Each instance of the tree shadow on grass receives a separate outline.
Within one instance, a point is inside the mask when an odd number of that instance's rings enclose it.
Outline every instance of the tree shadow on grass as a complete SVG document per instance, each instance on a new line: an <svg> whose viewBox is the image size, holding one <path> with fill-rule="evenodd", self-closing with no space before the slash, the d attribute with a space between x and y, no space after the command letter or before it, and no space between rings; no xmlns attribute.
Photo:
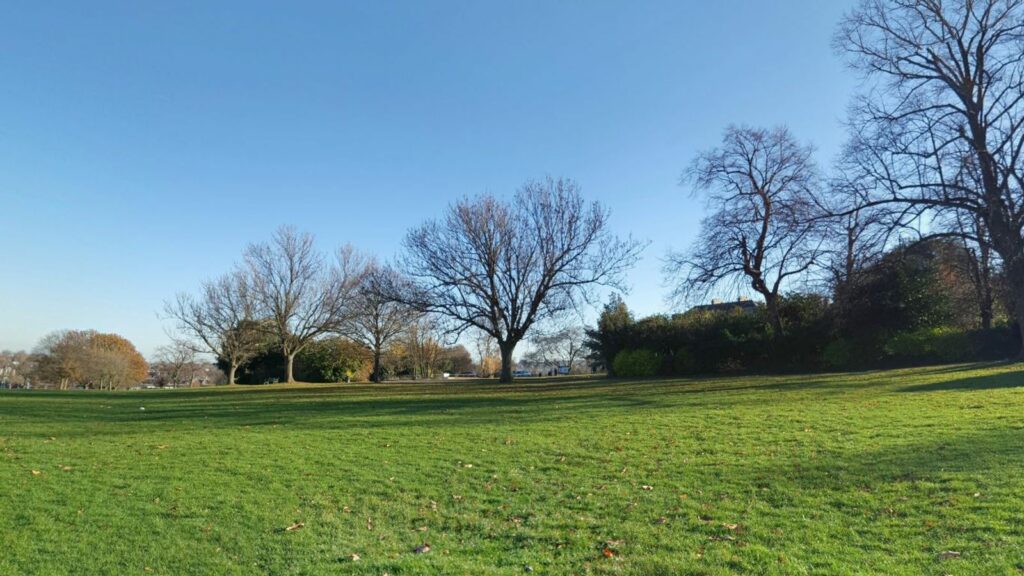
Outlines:
<svg viewBox="0 0 1024 576"><path fill-rule="evenodd" d="M94 392L73 394L57 391L38 391L1 399L8 415L28 423L51 424L102 424L102 431L90 426L75 426L75 435L133 433L169 424L211 428L276 425L305 429L457 428L471 426L554 422L620 413L640 415L663 408L686 409L682 404L702 404L704 395L722 404L741 400L722 394L762 389L767 392L825 387L828 382L817 378L778 378L763 382L746 379L709 379L624 381L604 379L560 380L534 380L506 385L490 384L435 385L431 384L375 384L279 387L250 389L190 390L173 393Z"/></svg>
<svg viewBox="0 0 1024 576"><path fill-rule="evenodd" d="M756 483L771 483L775 480L794 482L805 491L843 491L851 489L875 488L922 481L941 482L944 476L965 474L976 477L985 477L992 474L1015 475L1021 471L1021 448L1024 444L1024 428L1004 428L964 434L940 435L865 450L855 449L799 462L788 462L759 467L754 474Z"/></svg>
<svg viewBox="0 0 1024 576"><path fill-rule="evenodd" d="M909 392L913 393L924 392L953 391L974 391L1024 387L1024 372L1020 370L986 375L957 378L926 384L921 384L906 386L897 390L900 392Z"/></svg>

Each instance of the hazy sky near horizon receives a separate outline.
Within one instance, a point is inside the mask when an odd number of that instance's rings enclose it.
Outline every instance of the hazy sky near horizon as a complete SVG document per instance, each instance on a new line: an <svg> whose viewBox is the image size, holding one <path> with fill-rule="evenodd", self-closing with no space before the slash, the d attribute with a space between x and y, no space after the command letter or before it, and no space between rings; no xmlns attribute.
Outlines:
<svg viewBox="0 0 1024 576"><path fill-rule="evenodd" d="M45 333L66 328L89 328L126 335L146 355L168 340L158 314L164 300L232 267L247 243L266 239L283 223L314 233L324 250L347 242L387 259L396 254L407 228L441 214L447 204L461 196L487 192L508 196L525 180L549 175L574 177L588 197L610 206L614 230L652 242L629 278L628 304L639 315L669 310L661 268L665 251L690 245L705 206L677 181L696 151L716 145L727 124L788 125L797 137L817 146L819 164L829 166L845 138L841 123L857 80L829 44L837 22L851 1L762 0L609 2L573 1L201 2L7 2L0 26L0 225L4 249L0 266L0 349L30 349Z"/></svg>

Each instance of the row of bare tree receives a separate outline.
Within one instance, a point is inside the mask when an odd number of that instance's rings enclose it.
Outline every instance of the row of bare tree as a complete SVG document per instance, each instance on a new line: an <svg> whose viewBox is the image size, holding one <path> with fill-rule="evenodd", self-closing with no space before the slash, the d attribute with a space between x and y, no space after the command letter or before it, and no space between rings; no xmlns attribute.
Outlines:
<svg viewBox="0 0 1024 576"><path fill-rule="evenodd" d="M289 227L280 228L269 242L249 245L234 271L203 284L198 294L181 294L165 306L165 314L174 320L184 340L222 359L229 366L228 381L234 383L237 369L263 350L269 337L287 360L286 381L294 381L294 358L310 344L329 335L341 335L367 346L373 353L373 379L381 379L381 358L392 339L417 325L416 319L429 314L452 336L474 329L494 339L500 354L502 381L512 380L513 351L535 326L558 320L594 298L593 290L599 286L620 287L624 272L636 261L643 246L635 240L615 238L608 229L608 211L598 204L585 202L577 184L568 179L548 179L526 183L509 202L490 195L462 199L449 207L442 219L428 221L407 233L402 254L395 265L383 264L346 245L329 257L317 250L312 236Z"/></svg>
<svg viewBox="0 0 1024 576"><path fill-rule="evenodd" d="M850 140L831 178L823 176L813 161L811 147L800 144L786 129L728 128L721 146L700 155L684 175L684 181L705 194L710 210L692 249L670 254L665 268L682 299L701 298L724 284L747 285L764 298L777 334L784 330L778 309L779 293L803 282L826 281L840 300L846 284L894 243L948 237L963 243L982 328L993 322L994 278L1000 275L1008 288L1010 314L1024 331L1024 72L1024 0L865 0L842 21L834 44L863 75L864 88L850 112Z"/></svg>

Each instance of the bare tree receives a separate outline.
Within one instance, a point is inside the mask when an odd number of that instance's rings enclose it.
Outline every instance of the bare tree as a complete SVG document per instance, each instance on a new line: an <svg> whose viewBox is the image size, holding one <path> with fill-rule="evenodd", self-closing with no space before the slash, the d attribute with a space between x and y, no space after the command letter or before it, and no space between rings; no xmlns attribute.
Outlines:
<svg viewBox="0 0 1024 576"><path fill-rule="evenodd" d="M367 264L360 278L353 300L352 310L345 328L345 335L368 347L373 352L373 371L370 379L376 382L382 381L382 357L388 345L417 321L418 312L396 295L405 291L404 285L406 281L395 269L371 259Z"/></svg>
<svg viewBox="0 0 1024 576"><path fill-rule="evenodd" d="M188 340L193 349L206 351L225 361L229 365L228 384L235 384L237 369L266 349L266 338L256 317L256 304L250 281L243 272L237 271L203 283L198 296L179 294L173 302L165 302L165 315L175 321L178 329Z"/></svg>
<svg viewBox="0 0 1024 576"><path fill-rule="evenodd" d="M323 335L340 331L344 325L360 273L361 260L352 247L346 246L336 251L336 263L328 263L320 252L315 248L313 235L300 233L291 227L280 227L269 243L252 244L245 250L245 261L260 318L266 318L286 360L286 381L294 382L294 357L312 342Z"/></svg>
<svg viewBox="0 0 1024 576"><path fill-rule="evenodd" d="M995 315L995 297L994 278L997 256L992 253L991 244L984 222L975 215L958 212L956 222L949 227L957 232L964 251L964 257L958 261L961 265L962 271L970 281L973 292L980 328L991 329Z"/></svg>
<svg viewBox="0 0 1024 576"><path fill-rule="evenodd" d="M704 219L698 239L689 251L669 253L665 268L669 276L678 283L673 295L685 301L704 296L724 283L744 281L764 299L776 336L781 335L783 330L778 304L781 290L789 283L806 274L817 261L822 252L821 220L816 218L818 207L813 193L819 179L810 148L797 143L788 130L781 128L770 130L730 126L725 132L721 147L699 154L683 177L683 183L692 183L696 190L705 192L707 203L716 210Z"/></svg>
<svg viewBox="0 0 1024 576"><path fill-rule="evenodd" d="M23 351L13 351L5 350L0 353L0 387L14 387L25 386L31 382L31 376L35 369L35 358L27 352Z"/></svg>
<svg viewBox="0 0 1024 576"><path fill-rule="evenodd" d="M512 380L512 360L514 349L536 322L552 318L576 307L583 300L589 300L595 286L620 286L623 273L636 262L643 245L631 239L621 241L608 230L608 211L598 204L585 202L576 183L569 179L550 179L526 183L509 203L488 195L463 200L450 207L442 221L430 221L407 233L403 268L419 289L418 307L451 319L453 333L473 326L495 337L502 358L501 380L507 383Z"/></svg>
<svg viewBox="0 0 1024 576"><path fill-rule="evenodd" d="M403 363L414 379L435 378L442 367L445 349L437 320L429 315L416 315L402 333L402 349L404 353Z"/></svg>
<svg viewBox="0 0 1024 576"><path fill-rule="evenodd" d="M560 369L565 366L570 372L578 370L585 355L585 347L586 335L583 327L574 325L562 325L535 335L531 339L532 349L524 358L523 362L546 369Z"/></svg>
<svg viewBox="0 0 1024 576"><path fill-rule="evenodd" d="M869 199L864 206L885 206L923 222L940 222L955 212L982 223L985 234L973 239L986 244L1000 257L1014 296L1018 324L1024 332L1024 172L1020 161L1024 146L1024 0L969 0L949 3L938 0L864 0L844 21L836 36L836 45L850 56L851 64L865 74L866 89L853 114L852 140L875 159L870 165L875 179L885 184L883 192ZM949 234L948 230L935 229L934 234Z"/></svg>
<svg viewBox="0 0 1024 576"><path fill-rule="evenodd" d="M86 374L86 367L89 362L88 355L90 348L90 341L97 332L93 331L66 330L51 333L42 338L33 353L37 360L35 378L47 383L56 384L60 390L69 389L72 385L85 383L87 379Z"/></svg>
<svg viewBox="0 0 1024 576"><path fill-rule="evenodd" d="M473 329L471 338L476 354L476 358L477 376L487 378L491 377L501 369L501 358L495 338L490 334L484 331L477 329Z"/></svg>
<svg viewBox="0 0 1024 576"><path fill-rule="evenodd" d="M176 339L169 344L162 346L157 349L150 367L159 379L161 387L165 382L176 388L183 383L191 387L196 383L196 376L202 367L198 360L196 348L192 343Z"/></svg>

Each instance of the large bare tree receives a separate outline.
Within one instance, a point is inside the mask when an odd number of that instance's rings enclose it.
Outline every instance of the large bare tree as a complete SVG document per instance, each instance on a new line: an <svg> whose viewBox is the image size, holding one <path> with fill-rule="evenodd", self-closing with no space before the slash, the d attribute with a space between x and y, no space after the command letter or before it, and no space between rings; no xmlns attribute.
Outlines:
<svg viewBox="0 0 1024 576"><path fill-rule="evenodd" d="M704 192L708 206L715 210L703 220L699 236L689 251L669 253L665 270L677 286L673 294L677 299L690 300L704 297L712 290L728 283L746 283L763 298L776 335L782 335L783 329L778 307L781 290L810 270L822 253L821 220L816 218L819 209L813 192L820 182L810 147L799 144L786 128L766 129L731 126L725 132L721 146L700 154L683 175L683 184L693 184L695 191Z"/></svg>
<svg viewBox="0 0 1024 576"><path fill-rule="evenodd" d="M294 357L316 339L326 334L340 332L350 312L350 304L360 276L361 259L352 247L346 246L336 251L336 262L329 262L316 248L313 236L286 226L278 229L270 242L249 245L245 252L244 258L259 317L266 319L286 361L286 381L294 382Z"/></svg>
<svg viewBox="0 0 1024 576"><path fill-rule="evenodd" d="M183 293L178 295L174 301L165 303L164 310L166 316L174 320L178 329L194 349L199 349L212 354L228 364L228 384L235 384L237 369L255 357L266 348L266 336L256 315L256 304L251 282L245 273L236 271L210 281L204 282L197 297Z"/></svg>
<svg viewBox="0 0 1024 576"><path fill-rule="evenodd" d="M864 72L866 87L853 113L852 141L871 158L872 177L883 183L883 192L867 200L865 206L886 206L920 222L978 221L985 231L973 239L986 245L999 256L1013 293L1018 324L1024 332L1024 170L1020 160L1024 147L1024 0L864 0L844 21L836 36L836 45L850 56L851 65ZM935 228L936 235L950 231Z"/></svg>
<svg viewBox="0 0 1024 576"><path fill-rule="evenodd" d="M624 272L635 263L643 246L632 239L618 239L608 228L609 212L598 203L585 202L579 187L573 180L549 178L524 184L509 203L488 194L452 204L441 221L431 220L407 234L402 268L418 287L418 305L424 310L437 313L451 320L454 333L474 326L496 339L502 359L501 381L511 382L513 351L534 324L567 312L591 296L593 288L600 286L620 286Z"/></svg>
<svg viewBox="0 0 1024 576"><path fill-rule="evenodd" d="M404 301L400 295L405 291L404 285L406 281L394 268L371 259L367 263L359 281L353 300L352 310L348 317L345 333L348 337L368 347L373 352L373 369L370 379L379 383L382 379L382 357L388 345L397 337L417 322L418 312Z"/></svg>

